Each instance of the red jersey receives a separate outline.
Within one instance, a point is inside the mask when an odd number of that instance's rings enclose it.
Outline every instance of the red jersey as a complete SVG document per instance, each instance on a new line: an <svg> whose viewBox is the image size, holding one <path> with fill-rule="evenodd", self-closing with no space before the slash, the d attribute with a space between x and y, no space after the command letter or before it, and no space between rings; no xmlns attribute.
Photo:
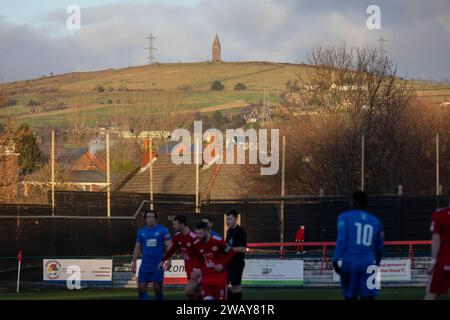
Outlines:
<svg viewBox="0 0 450 320"><path fill-rule="evenodd" d="M440 246L437 258L436 265L438 267L442 267L450 270L450 208L444 208L437 211L433 213L432 219L431 230L434 234L440 234Z"/></svg>
<svg viewBox="0 0 450 320"><path fill-rule="evenodd" d="M171 248L168 250L164 257L164 261L167 261L176 251L178 249L184 261L185 265L185 270L189 279L193 269L199 267L198 257L196 253L193 248L196 238L196 234L192 231L190 229L187 235L183 235L180 231L176 233L173 237L172 244Z"/></svg>
<svg viewBox="0 0 450 320"><path fill-rule="evenodd" d="M211 236L210 240L206 242L197 239L194 243L194 247L199 257L200 263L200 268L202 272L202 284L219 285L226 285L228 280L226 267L233 257L234 251L230 250L228 252L226 242L219 237ZM222 272L217 272L214 267L218 264L222 264L223 268Z"/></svg>
<svg viewBox="0 0 450 320"><path fill-rule="evenodd" d="M305 237L305 230L300 228L297 232L295 238L296 241L304 241Z"/></svg>

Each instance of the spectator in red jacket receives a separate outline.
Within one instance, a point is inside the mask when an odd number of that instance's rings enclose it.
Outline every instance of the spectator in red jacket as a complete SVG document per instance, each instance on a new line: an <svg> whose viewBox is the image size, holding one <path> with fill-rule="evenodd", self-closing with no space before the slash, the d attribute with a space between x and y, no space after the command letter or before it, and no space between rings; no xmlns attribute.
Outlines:
<svg viewBox="0 0 450 320"><path fill-rule="evenodd" d="M299 229L298 229L296 233L295 240L299 244L297 248L297 254L303 253L305 252L304 249L303 243L305 239L305 229L304 225L301 225Z"/></svg>

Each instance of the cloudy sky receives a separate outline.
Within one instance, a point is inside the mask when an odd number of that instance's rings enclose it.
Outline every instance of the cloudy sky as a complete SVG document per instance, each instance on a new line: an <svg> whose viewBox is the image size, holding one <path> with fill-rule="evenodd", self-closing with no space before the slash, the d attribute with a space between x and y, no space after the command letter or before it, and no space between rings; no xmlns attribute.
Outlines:
<svg viewBox="0 0 450 320"><path fill-rule="evenodd" d="M51 72L58 74L68 72L106 69L146 64L146 37L150 32L155 36L156 56L160 62L184 62L205 61L210 59L211 44L216 31L221 39L223 60L230 61L261 60L298 63L305 62L307 50L316 45L378 46L377 40L381 35L386 39L385 48L389 55L398 63L401 75L439 80L450 78L450 0L371 0L126 0L0 0L0 77L5 81L34 78ZM368 5L377 4L381 9L381 30L369 30L366 25ZM69 16L66 11L69 5L78 5L81 10L81 29L70 31L65 23Z"/></svg>

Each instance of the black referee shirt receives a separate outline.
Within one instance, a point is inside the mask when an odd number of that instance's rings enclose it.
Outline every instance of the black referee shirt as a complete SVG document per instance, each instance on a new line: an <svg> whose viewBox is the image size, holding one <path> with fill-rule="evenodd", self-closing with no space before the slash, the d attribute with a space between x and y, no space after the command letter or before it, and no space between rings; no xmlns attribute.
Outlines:
<svg viewBox="0 0 450 320"><path fill-rule="evenodd" d="M227 231L226 239L226 243L231 247L246 247L247 245L247 238L245 230L241 227L241 226L237 225L233 228L229 228ZM234 258L233 256L232 262L239 262L244 261L245 255L245 253L235 253Z"/></svg>

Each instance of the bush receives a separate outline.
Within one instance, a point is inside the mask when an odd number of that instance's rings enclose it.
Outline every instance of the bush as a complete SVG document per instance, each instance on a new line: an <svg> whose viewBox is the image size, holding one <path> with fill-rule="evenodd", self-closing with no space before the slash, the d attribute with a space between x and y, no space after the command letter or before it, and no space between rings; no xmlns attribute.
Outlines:
<svg viewBox="0 0 450 320"><path fill-rule="evenodd" d="M107 104L113 104L113 100L112 99L108 99L107 102Z"/></svg>
<svg viewBox="0 0 450 320"><path fill-rule="evenodd" d="M7 106L9 107L16 106L17 104L17 100L13 99L9 99L7 102Z"/></svg>
<svg viewBox="0 0 450 320"><path fill-rule="evenodd" d="M105 91L104 87L100 86L99 87L98 86L96 90L98 91L96 92L103 93Z"/></svg>
<svg viewBox="0 0 450 320"><path fill-rule="evenodd" d="M36 167L42 163L42 156L41 152L37 143L37 139L30 127L25 124L23 124L15 131L14 142L16 145L17 150L19 154L19 161L20 171L29 173L33 171Z"/></svg>
<svg viewBox="0 0 450 320"><path fill-rule="evenodd" d="M244 85L246 84L240 83L239 83L235 85L234 90L245 90L248 88Z"/></svg>
<svg viewBox="0 0 450 320"><path fill-rule="evenodd" d="M215 128L219 128L226 122L224 117L223 114L219 111L215 111L212 116L212 117L214 124Z"/></svg>
<svg viewBox="0 0 450 320"><path fill-rule="evenodd" d="M211 90L216 91L222 91L224 89L224 85L218 80L216 80L212 82L211 86Z"/></svg>
<svg viewBox="0 0 450 320"><path fill-rule="evenodd" d="M40 104L40 103L32 99L30 100L29 101L27 105L31 107L34 106L39 106Z"/></svg>

